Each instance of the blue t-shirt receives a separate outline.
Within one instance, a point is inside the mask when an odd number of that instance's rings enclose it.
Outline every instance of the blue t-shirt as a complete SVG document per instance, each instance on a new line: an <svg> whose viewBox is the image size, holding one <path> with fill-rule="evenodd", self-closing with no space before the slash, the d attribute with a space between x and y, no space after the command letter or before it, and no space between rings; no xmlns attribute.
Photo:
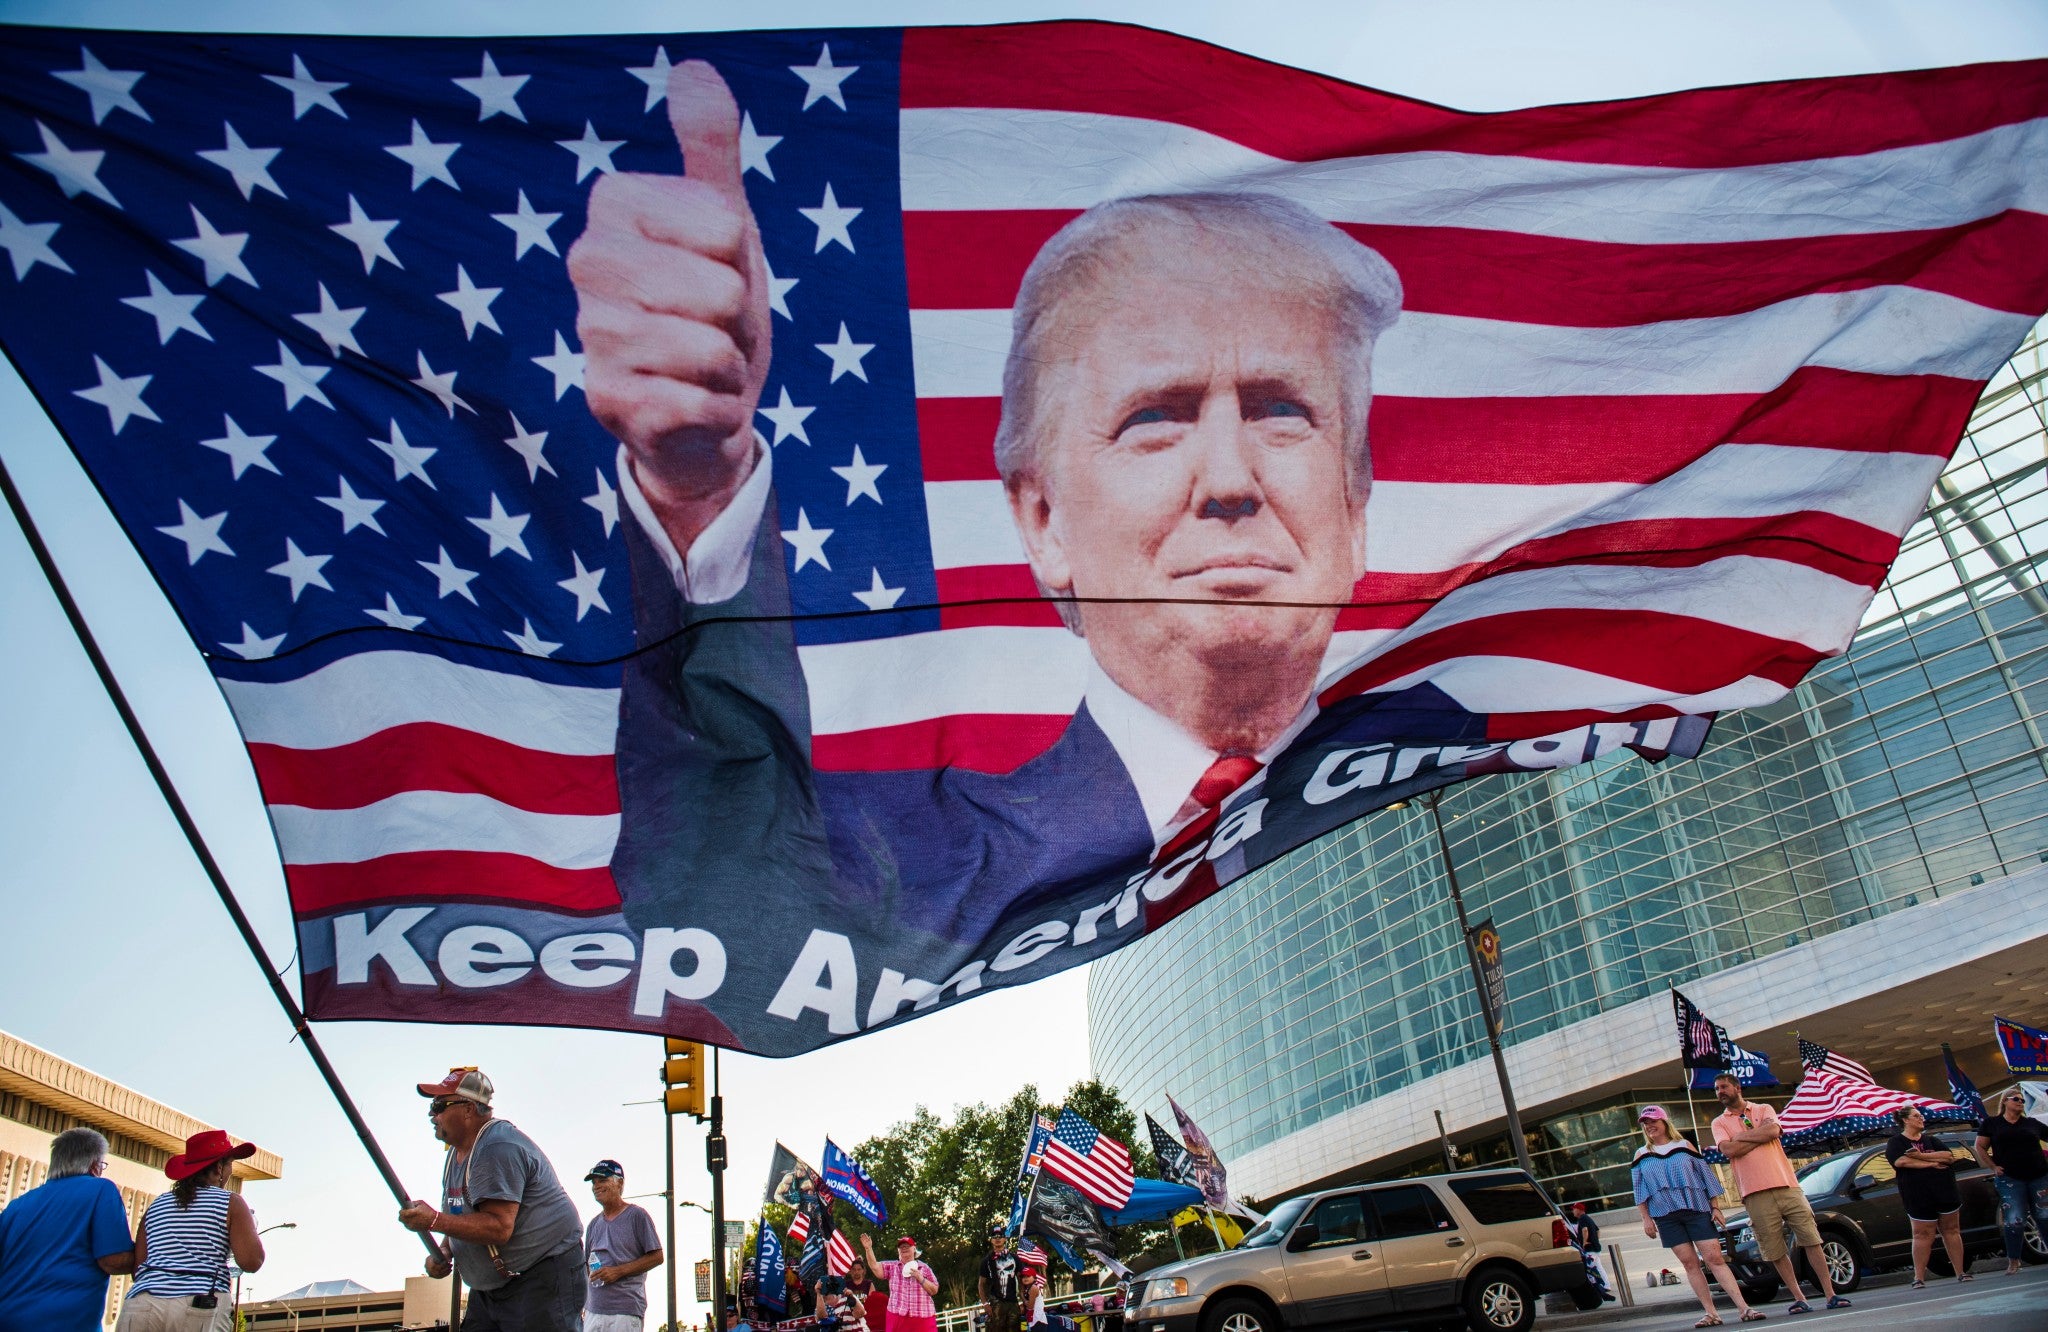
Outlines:
<svg viewBox="0 0 2048 1332"><path fill-rule="evenodd" d="M108 1281L95 1260L129 1252L134 1248L119 1190L112 1182L89 1174L55 1179L27 1192L0 1211L0 1332L97 1332L103 1317Z"/></svg>

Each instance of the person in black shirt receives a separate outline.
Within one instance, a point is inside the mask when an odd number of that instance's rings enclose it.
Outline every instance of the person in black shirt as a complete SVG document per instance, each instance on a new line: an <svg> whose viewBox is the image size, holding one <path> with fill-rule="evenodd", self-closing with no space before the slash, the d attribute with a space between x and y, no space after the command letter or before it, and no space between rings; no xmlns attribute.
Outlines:
<svg viewBox="0 0 2048 1332"><path fill-rule="evenodd" d="M2042 1143L2048 1140L2048 1125L2023 1113L2024 1096L2016 1086L2000 1099L1998 1111L1980 1123L1974 1151L1979 1164L1993 1169L1993 1183L2001 1200L2001 1220L2008 1276L2020 1272L2026 1219L2031 1210L2040 1235L2048 1239L2048 1156L2043 1156Z"/></svg>
<svg viewBox="0 0 2048 1332"><path fill-rule="evenodd" d="M982 1261L978 1286L983 1309L987 1316L987 1332L1021 1332L1019 1296L1021 1260L1009 1250L1009 1240L1005 1228L996 1225L989 1232L990 1252Z"/></svg>
<svg viewBox="0 0 2048 1332"><path fill-rule="evenodd" d="M1935 1236L1939 1234L1959 1281L1971 1280L1963 1254L1959 1215L1961 1206L1954 1173L1955 1159L1949 1148L1933 1135L1925 1133L1925 1118L1917 1108L1908 1106L1895 1112L1898 1130L1887 1143L1886 1158L1894 1166L1899 1197L1912 1226L1913 1288L1924 1288L1927 1265Z"/></svg>

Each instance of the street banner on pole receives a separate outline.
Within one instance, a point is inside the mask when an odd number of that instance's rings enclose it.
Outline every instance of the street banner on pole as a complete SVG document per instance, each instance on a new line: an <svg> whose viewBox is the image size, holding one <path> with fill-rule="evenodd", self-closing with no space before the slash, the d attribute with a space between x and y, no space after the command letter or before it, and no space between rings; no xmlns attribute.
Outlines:
<svg viewBox="0 0 2048 1332"><path fill-rule="evenodd" d="M2048 1032L2000 1017L1994 1016L1995 1034L2009 1071L2018 1075L2035 1075L2048 1074Z"/></svg>
<svg viewBox="0 0 2048 1332"><path fill-rule="evenodd" d="M1496 1030L1504 1030L1507 998L1507 990L1500 935L1489 917L1473 927L1472 947L1478 959L1483 983L1483 997Z"/></svg>
<svg viewBox="0 0 2048 1332"><path fill-rule="evenodd" d="M309 1017L616 1027L789 1056L1123 948L1238 878L1373 810L1474 776L1565 767L1617 752L1692 757L1718 711L1771 704L1848 643L1988 380L2048 305L2048 61L1813 80L1489 114L1448 111L1134 26L1068 23L584 37L411 39L8 28L0 49L0 342L72 447L218 681L246 743L284 866ZM1190 388L1189 365L1256 364L1257 375Z"/></svg>

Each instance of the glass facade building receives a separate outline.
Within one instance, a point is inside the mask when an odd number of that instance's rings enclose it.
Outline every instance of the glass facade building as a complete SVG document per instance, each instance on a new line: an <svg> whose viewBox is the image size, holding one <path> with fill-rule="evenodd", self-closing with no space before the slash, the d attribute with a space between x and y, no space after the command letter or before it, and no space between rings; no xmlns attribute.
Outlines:
<svg viewBox="0 0 2048 1332"><path fill-rule="evenodd" d="M2048 594L2038 580L2048 549L2048 328L2042 325L1989 384L1960 446L1845 656L1822 664L1780 704L1723 716L1700 760L1651 766L1624 750L1571 770L1479 779L1447 790L1441 810L1472 920L1490 917L1503 936L1509 995L1503 1037L1511 1045L1691 980L2048 860ZM1225 1160L1271 1144L1340 1112L1488 1054L1428 812L1419 806L1377 813L1265 869L1191 911L1172 927L1091 965L1089 1004L1094 1071L1138 1106L1163 1106L1166 1092L1193 1108ZM1598 1145L1634 1143L1632 1117L1619 1101L1546 1120L1540 1137L1560 1158L1538 1166L1570 1197L1608 1197L1626 1186Z"/></svg>

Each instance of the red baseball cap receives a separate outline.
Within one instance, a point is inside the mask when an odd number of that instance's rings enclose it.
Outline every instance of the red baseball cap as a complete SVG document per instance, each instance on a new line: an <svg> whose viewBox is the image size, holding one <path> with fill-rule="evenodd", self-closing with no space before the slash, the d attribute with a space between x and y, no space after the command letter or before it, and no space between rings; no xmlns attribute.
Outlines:
<svg viewBox="0 0 2048 1332"><path fill-rule="evenodd" d="M184 1153L170 1157L164 1168L166 1176L175 1182L211 1168L222 1160L242 1160L254 1155L258 1149L254 1143L233 1144L224 1130L212 1129L190 1136L186 1141Z"/></svg>
<svg viewBox="0 0 2048 1332"><path fill-rule="evenodd" d="M437 1082L415 1084L420 1095L427 1097L458 1096L486 1106L490 1105L495 1090L491 1080L475 1067L450 1068L445 1078Z"/></svg>
<svg viewBox="0 0 2048 1332"><path fill-rule="evenodd" d="M899 1246L908 1244L915 1247L917 1242L913 1236L906 1235L899 1238L897 1242Z"/></svg>

